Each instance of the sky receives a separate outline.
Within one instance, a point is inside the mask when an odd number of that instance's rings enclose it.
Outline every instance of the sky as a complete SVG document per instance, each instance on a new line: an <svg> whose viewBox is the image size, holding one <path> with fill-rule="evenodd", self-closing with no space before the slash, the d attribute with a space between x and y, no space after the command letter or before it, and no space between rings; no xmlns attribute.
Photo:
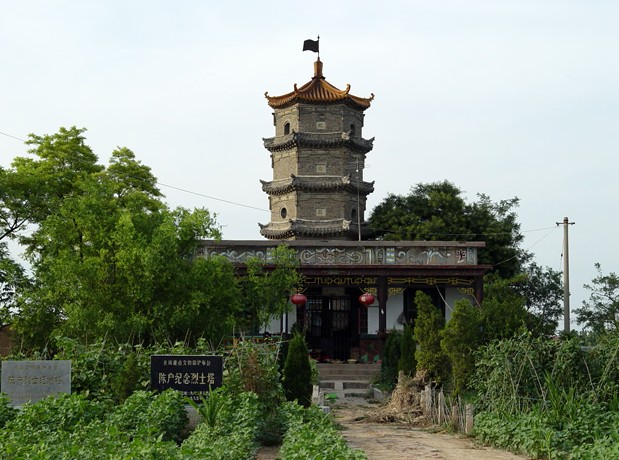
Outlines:
<svg viewBox="0 0 619 460"><path fill-rule="evenodd" d="M617 184L619 136L619 2L611 0L407 0L312 2L250 1L58 0L0 1L0 165L7 167L14 157L28 154L22 140L30 134L53 134L62 126L86 127L87 143L105 165L115 147L129 147L143 164L151 167L169 206L204 207L216 213L226 239L261 240L258 223L269 223L268 200L258 180L272 180L271 161L261 139L274 136L271 112L263 93L282 95L312 79L315 53L302 51L303 40L319 38L325 78L341 90L350 84L352 95L375 98L366 113L363 137L375 137L374 149L368 154L364 179L375 182L375 192L367 198L370 211L390 193L404 195L416 184L448 180L460 188L470 203L482 192L496 202L519 197L518 218L525 240L522 247L534 254L537 265L563 270L563 217L569 217L569 265L572 311L590 297L583 285L596 277L595 263L600 262L604 274L619 272L619 240L612 231L619 227Z"/></svg>

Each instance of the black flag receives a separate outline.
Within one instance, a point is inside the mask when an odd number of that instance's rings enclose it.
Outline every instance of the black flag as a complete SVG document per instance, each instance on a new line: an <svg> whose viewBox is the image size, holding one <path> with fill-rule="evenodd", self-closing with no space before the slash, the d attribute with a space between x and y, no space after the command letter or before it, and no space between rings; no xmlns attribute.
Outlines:
<svg viewBox="0 0 619 460"><path fill-rule="evenodd" d="M318 53L319 51L319 41L317 40L313 40L309 39L304 41L303 47L303 51L309 50Z"/></svg>

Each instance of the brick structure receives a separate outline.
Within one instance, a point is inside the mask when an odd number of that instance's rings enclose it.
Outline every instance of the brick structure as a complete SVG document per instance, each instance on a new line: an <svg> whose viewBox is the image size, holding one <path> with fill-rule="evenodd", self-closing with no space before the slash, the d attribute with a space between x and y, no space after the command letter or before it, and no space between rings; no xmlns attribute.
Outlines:
<svg viewBox="0 0 619 460"><path fill-rule="evenodd" d="M273 175L272 181L262 181L262 189L268 194L272 220L260 230L266 241L205 241L197 252L200 257L225 257L235 265L239 276L245 276L247 258L261 258L269 269L271 251L281 244L296 251L303 279L301 289L308 299L306 305L290 306L290 312L281 318L274 318L267 331L273 334L288 334L295 323L303 330L312 354L322 360L339 360L356 359L369 362L380 362L386 331L402 328L405 323L413 324L416 316L415 296L418 291L426 292L448 320L455 301L465 298L476 304L482 301L484 272L490 267L478 264L478 251L483 250L484 242L426 241L368 241L364 238L366 198L374 189L373 182L364 181L363 174L366 156L373 149L373 139L362 138L365 110L369 108L374 96L363 98L350 95L350 86L341 91L326 81L322 72L322 62L318 59L314 65L314 77L307 83L282 96L266 96L269 105L274 111L275 137L264 139L264 146L270 152ZM369 306L363 305L359 298L364 291L375 295L375 302Z"/></svg>
<svg viewBox="0 0 619 460"><path fill-rule="evenodd" d="M373 182L364 182L363 176L366 154L372 150L374 139L363 139L362 134L364 111L369 108L373 97L361 98L350 94L350 85L343 91L327 82L322 72L323 64L319 58L314 64L314 76L308 83L282 96L266 96L268 103L274 110L275 137L264 139L264 146L270 152L273 171L273 181L262 181L262 189L268 194L271 213L271 222L261 226L261 234L269 239L313 239L358 240L364 233L364 219L367 195L374 191Z"/></svg>

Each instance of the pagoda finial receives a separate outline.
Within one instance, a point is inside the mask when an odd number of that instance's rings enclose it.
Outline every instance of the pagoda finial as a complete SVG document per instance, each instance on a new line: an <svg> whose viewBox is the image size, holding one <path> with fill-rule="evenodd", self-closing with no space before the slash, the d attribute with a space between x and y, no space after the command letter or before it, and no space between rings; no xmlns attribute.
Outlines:
<svg viewBox="0 0 619 460"><path fill-rule="evenodd" d="M316 62L315 60L314 67L314 78L324 78L322 71L323 69L323 64L319 57Z"/></svg>

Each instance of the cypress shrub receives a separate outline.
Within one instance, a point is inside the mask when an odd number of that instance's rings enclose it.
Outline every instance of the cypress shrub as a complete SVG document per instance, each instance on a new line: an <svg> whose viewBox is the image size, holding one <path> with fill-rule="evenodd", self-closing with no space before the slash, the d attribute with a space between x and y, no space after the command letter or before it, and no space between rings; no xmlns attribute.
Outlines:
<svg viewBox="0 0 619 460"><path fill-rule="evenodd" d="M386 340L383 353L383 359L381 363L381 382L392 387L396 385L398 374L398 364L400 359L402 335L398 330L391 330L388 334Z"/></svg>
<svg viewBox="0 0 619 460"><path fill-rule="evenodd" d="M416 371L415 348L415 344L411 325L405 324L400 347L400 357L398 363L398 370L409 376L414 376Z"/></svg>
<svg viewBox="0 0 619 460"><path fill-rule="evenodd" d="M442 384L448 375L448 360L441 347L441 331L445 326L445 320L440 310L433 305L430 297L419 290L416 295L415 300L417 307L417 316L414 328L414 335L420 347L415 351L415 356L417 363L417 371L425 374L427 379Z"/></svg>
<svg viewBox="0 0 619 460"><path fill-rule="evenodd" d="M309 359L309 353L303 335L295 334L290 342L283 373L283 386L287 400L292 401L297 400L297 402L307 408L311 403L312 390L311 375L311 367Z"/></svg>

